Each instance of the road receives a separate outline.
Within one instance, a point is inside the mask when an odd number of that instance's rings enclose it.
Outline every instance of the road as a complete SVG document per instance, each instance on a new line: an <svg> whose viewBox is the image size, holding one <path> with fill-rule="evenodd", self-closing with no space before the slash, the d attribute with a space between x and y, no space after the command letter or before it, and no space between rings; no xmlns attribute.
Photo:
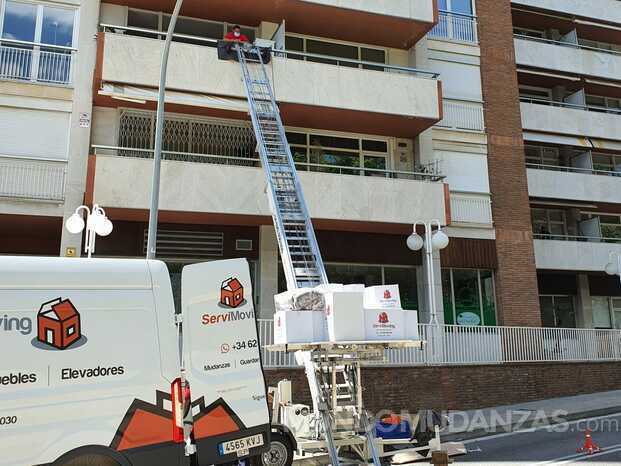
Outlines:
<svg viewBox="0 0 621 466"><path fill-rule="evenodd" d="M618 414L580 420L554 426L528 430L520 432L494 435L478 439L468 440L466 444L469 450L469 454L455 459L455 464L463 464L492 466L525 465L563 465L587 463L591 464L610 465L621 464L621 413ZM584 443L584 432L587 427L592 431L592 438L600 447L602 451L591 456L576 453L576 449Z"/></svg>

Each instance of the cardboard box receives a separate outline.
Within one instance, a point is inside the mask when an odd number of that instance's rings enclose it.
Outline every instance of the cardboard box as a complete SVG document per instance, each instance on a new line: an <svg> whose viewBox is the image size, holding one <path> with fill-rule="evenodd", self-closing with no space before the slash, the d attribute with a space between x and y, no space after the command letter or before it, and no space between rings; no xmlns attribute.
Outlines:
<svg viewBox="0 0 621 466"><path fill-rule="evenodd" d="M277 311L274 316L274 344L280 344L303 343L309 343L325 341L324 321L325 320L323 311Z"/></svg>
<svg viewBox="0 0 621 466"><path fill-rule="evenodd" d="M384 286L379 286L367 287L364 292L364 307L368 309L402 309L398 285L386 285Z"/></svg>
<svg viewBox="0 0 621 466"><path fill-rule="evenodd" d="M343 341L361 341L365 340L365 332L363 306L363 292L352 292L338 291L325 294L326 301L325 320L326 335L330 341L334 342Z"/></svg>
<svg viewBox="0 0 621 466"><path fill-rule="evenodd" d="M373 309L364 309L365 321L365 328L366 340L374 341L399 340L404 340L406 333L406 311L399 309L386 309L377 308Z"/></svg>
<svg viewBox="0 0 621 466"><path fill-rule="evenodd" d="M418 315L418 311L404 311L405 315L405 338L408 340L420 340Z"/></svg>

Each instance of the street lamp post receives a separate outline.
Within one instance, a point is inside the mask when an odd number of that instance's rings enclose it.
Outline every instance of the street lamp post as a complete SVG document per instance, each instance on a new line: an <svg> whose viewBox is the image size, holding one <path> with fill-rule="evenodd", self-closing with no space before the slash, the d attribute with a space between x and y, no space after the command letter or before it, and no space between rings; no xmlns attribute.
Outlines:
<svg viewBox="0 0 621 466"><path fill-rule="evenodd" d="M621 254L613 252L609 252L609 261L605 267L605 272L609 275L613 276L615 275L619 275L621 281Z"/></svg>
<svg viewBox="0 0 621 466"><path fill-rule="evenodd" d="M427 267L428 287L428 297L430 308L430 324L438 325L439 323L437 316L435 289L435 278L433 268L433 250L441 250L447 247L449 243L449 238L441 229L441 225L438 219L427 222L418 221L413 225L413 233L408 237L407 242L408 248L414 251L418 251L424 248ZM425 228L424 239L416 232L416 226L421 225ZM437 232L433 232L433 225L437 225Z"/></svg>
<svg viewBox="0 0 621 466"><path fill-rule="evenodd" d="M158 221L159 198L160 186L162 139L164 125L165 93L169 53L176 23L184 0L177 0L169 25L165 41L161 64L159 86L157 109L155 142L154 155L150 210L148 231L147 252L147 259L154 259L156 254L157 225Z"/></svg>
<svg viewBox="0 0 621 466"><path fill-rule="evenodd" d="M68 231L73 234L80 234L86 227L86 234L84 251L88 254L89 259L95 251L95 244L96 236L107 236L113 231L113 224L107 217L103 209L99 205L94 204L92 211L86 206L82 205L77 208L72 216L68 218L65 224ZM86 223L84 220L81 212L83 209L86 213Z"/></svg>

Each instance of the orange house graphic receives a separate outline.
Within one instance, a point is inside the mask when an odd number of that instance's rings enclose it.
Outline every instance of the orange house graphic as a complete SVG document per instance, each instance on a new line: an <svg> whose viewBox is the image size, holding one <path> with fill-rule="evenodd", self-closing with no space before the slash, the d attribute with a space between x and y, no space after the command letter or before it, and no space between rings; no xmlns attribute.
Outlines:
<svg viewBox="0 0 621 466"><path fill-rule="evenodd" d="M387 313L385 312L383 312L379 314L378 321L381 324L385 324L389 323L389 318Z"/></svg>
<svg viewBox="0 0 621 466"><path fill-rule="evenodd" d="M391 297L391 292L389 290L385 290L384 293L384 299L391 299L392 295Z"/></svg>
<svg viewBox="0 0 621 466"><path fill-rule="evenodd" d="M242 304L244 300L244 289L240 282L237 278L230 278L222 282L221 291L221 304L228 307L235 308Z"/></svg>
<svg viewBox="0 0 621 466"><path fill-rule="evenodd" d="M69 299L58 298L42 304L37 316L38 340L49 345L61 350L65 349L81 338L81 327L80 314Z"/></svg>

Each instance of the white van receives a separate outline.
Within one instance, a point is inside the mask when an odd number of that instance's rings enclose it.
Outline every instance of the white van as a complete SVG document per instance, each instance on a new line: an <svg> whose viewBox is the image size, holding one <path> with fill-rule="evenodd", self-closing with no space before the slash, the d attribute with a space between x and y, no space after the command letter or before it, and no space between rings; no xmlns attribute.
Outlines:
<svg viewBox="0 0 621 466"><path fill-rule="evenodd" d="M263 456L270 442L270 426L248 267L245 260L219 261L185 267L182 277L182 318L176 318L168 270L163 262L139 260L0 257L0 465L117 466L216 464ZM184 436L180 378L182 357L191 392L192 433ZM197 454L186 458L184 440L194 442ZM180 342L179 320L183 327L183 346Z"/></svg>

